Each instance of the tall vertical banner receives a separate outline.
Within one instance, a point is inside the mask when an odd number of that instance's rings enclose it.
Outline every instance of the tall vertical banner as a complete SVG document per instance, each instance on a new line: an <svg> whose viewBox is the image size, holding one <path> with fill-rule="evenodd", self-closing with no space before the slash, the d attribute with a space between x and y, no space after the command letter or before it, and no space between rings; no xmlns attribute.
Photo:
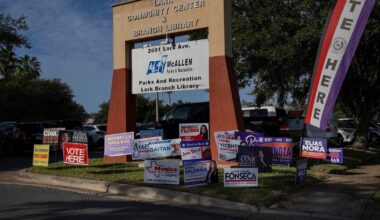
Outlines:
<svg viewBox="0 0 380 220"><path fill-rule="evenodd" d="M334 8L328 19L322 39L315 64L312 83L310 91L309 102L305 119L305 123L325 130L327 128L328 120L335 104L338 94L343 82L367 22L371 11L376 0L337 0Z"/></svg>

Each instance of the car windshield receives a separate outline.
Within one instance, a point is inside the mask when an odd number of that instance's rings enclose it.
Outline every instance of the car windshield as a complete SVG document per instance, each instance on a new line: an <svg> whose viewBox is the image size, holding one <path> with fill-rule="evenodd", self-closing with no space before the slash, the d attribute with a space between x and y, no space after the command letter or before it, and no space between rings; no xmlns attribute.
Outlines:
<svg viewBox="0 0 380 220"><path fill-rule="evenodd" d="M252 110L243 110L243 117L247 117L262 118L268 117L268 110L266 109L256 109Z"/></svg>
<svg viewBox="0 0 380 220"><path fill-rule="evenodd" d="M104 131L108 130L107 129L107 126L105 125L99 125L97 126L99 130Z"/></svg>
<svg viewBox="0 0 380 220"><path fill-rule="evenodd" d="M356 127L354 122L346 121L342 122L344 121L340 121L339 123L338 121L338 127L347 128L354 128Z"/></svg>

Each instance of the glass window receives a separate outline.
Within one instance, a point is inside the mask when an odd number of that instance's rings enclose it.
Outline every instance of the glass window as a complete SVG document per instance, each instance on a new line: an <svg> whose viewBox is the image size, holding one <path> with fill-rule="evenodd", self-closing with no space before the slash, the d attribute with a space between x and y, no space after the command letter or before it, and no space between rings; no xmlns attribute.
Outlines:
<svg viewBox="0 0 380 220"><path fill-rule="evenodd" d="M189 107L187 106L182 106L184 107L179 107L177 108L169 114L168 119L171 120L169 119L183 120L187 120L189 115Z"/></svg>

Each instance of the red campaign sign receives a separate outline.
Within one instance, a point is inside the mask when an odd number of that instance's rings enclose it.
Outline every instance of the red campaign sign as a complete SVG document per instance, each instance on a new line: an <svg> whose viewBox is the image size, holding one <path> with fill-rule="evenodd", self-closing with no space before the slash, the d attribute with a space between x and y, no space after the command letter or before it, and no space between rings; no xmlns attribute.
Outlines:
<svg viewBox="0 0 380 220"><path fill-rule="evenodd" d="M87 144L73 143L64 143L63 148L63 155L64 163L68 164L81 165L88 165L88 148Z"/></svg>

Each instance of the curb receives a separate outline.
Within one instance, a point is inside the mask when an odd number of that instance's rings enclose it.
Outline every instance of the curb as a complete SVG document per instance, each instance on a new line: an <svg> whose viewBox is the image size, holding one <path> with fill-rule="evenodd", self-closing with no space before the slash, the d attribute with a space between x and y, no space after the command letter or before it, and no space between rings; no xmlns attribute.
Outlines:
<svg viewBox="0 0 380 220"><path fill-rule="evenodd" d="M103 181L89 180L70 177L58 176L30 173L25 169L18 171L16 178L21 181L39 185L53 186L78 189L83 190L89 190L101 193L106 193L112 195L120 195L128 197L136 198L158 202L173 202L177 205L196 206L210 207L224 209L232 211L239 211L251 214L264 214L292 216L296 216L305 218L310 217L329 219L353 219L339 216L327 215L320 213L312 213L278 209L262 208L252 205L219 199L206 196L177 191L173 191L169 190L143 186L137 186L125 184L113 183Z"/></svg>
<svg viewBox="0 0 380 220"><path fill-rule="evenodd" d="M26 169L18 171L17 178L22 181L42 185L57 186L62 187L79 189L84 190L89 190L102 193L107 193L113 195L119 195L160 202L168 202L166 201L174 202L181 205L191 205L213 207L243 211L253 213L259 213L260 208L252 205L224 200L185 192L166 190L168 189L161 189L150 187L129 185L125 184L113 183L101 181L81 179L77 178L30 173Z"/></svg>

